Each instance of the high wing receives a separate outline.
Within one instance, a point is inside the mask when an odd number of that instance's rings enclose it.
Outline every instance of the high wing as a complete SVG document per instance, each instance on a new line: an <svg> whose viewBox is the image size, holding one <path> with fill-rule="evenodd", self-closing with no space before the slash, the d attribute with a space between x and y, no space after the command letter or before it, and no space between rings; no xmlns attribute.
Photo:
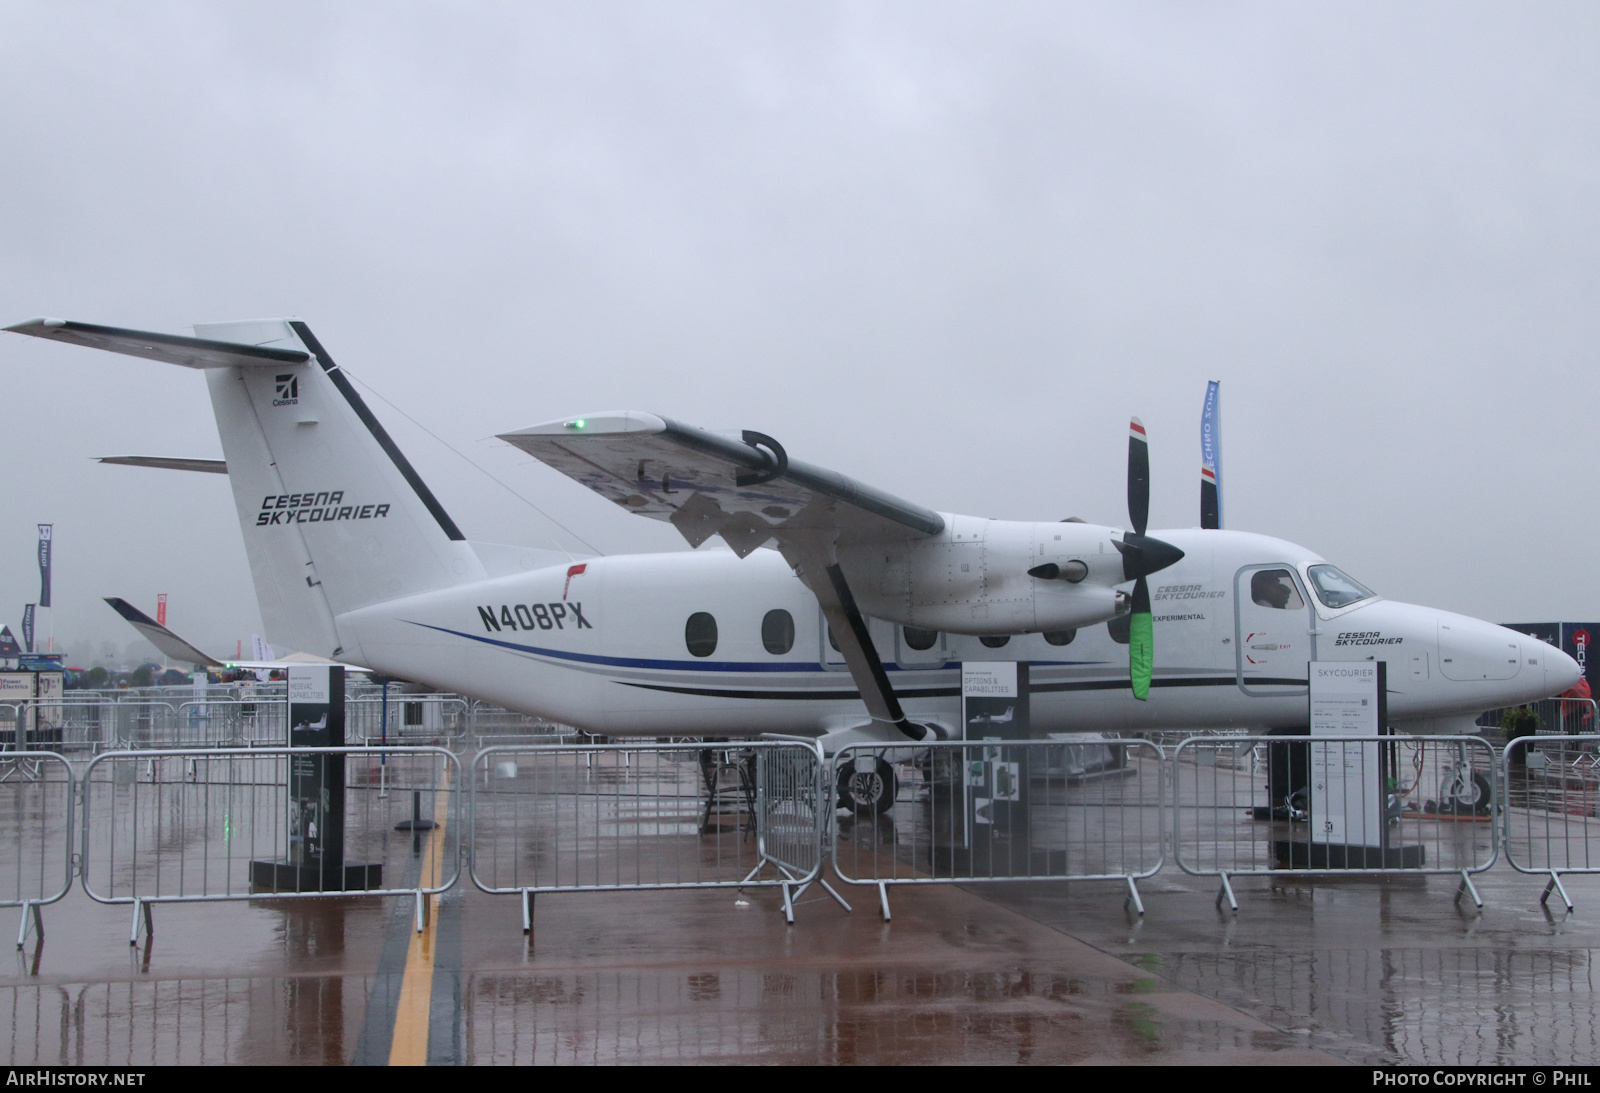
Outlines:
<svg viewBox="0 0 1600 1093"><path fill-rule="evenodd" d="M107 604L135 628L161 652L174 660L209 667L221 667L224 663L198 649L121 598L105 597Z"/></svg>
<svg viewBox="0 0 1600 1093"><path fill-rule="evenodd" d="M871 717L912 739L923 739L928 731L906 719L838 560L837 547L855 543L923 538L941 534L945 525L943 516L831 471L789 459L781 444L766 435L745 430L741 442L650 414L624 410L544 423L499 437L632 512L671 522L693 547L718 534L741 558L772 541L815 595Z"/></svg>
<svg viewBox="0 0 1600 1093"><path fill-rule="evenodd" d="M781 546L835 536L840 543L937 535L945 528L942 516L831 471L789 459L783 448L770 437L746 430L743 442L646 413L622 411L549 422L499 436L508 442L632 512L673 523L690 544L697 547L718 533L741 558L775 538Z"/></svg>

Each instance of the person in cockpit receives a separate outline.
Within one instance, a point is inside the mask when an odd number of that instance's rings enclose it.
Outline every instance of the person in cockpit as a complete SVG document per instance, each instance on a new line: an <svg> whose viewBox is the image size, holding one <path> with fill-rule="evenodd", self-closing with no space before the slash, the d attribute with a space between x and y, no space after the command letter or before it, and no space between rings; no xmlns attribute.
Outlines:
<svg viewBox="0 0 1600 1093"><path fill-rule="evenodd" d="M1253 602L1259 605L1279 609L1297 608L1303 606L1299 593L1288 572L1284 570L1261 570L1251 576L1251 594Z"/></svg>

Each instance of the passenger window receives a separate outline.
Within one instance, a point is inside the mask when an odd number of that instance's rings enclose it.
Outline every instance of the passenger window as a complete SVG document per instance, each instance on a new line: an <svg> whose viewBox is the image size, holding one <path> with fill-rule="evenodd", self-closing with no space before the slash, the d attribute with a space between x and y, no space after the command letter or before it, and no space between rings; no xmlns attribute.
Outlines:
<svg viewBox="0 0 1600 1093"><path fill-rule="evenodd" d="M1128 645L1131 639L1131 613L1125 613L1108 621L1107 625L1109 634L1113 641L1119 644Z"/></svg>
<svg viewBox="0 0 1600 1093"><path fill-rule="evenodd" d="M713 616L705 612L698 612L691 615L687 621L685 629L685 639L687 648L690 654L696 657L709 657L716 651L718 640L717 624Z"/></svg>
<svg viewBox="0 0 1600 1093"><path fill-rule="evenodd" d="M938 641L939 632L911 627L903 627L902 631L905 642L910 649L918 651L925 651L932 648Z"/></svg>
<svg viewBox="0 0 1600 1093"><path fill-rule="evenodd" d="M1065 630L1044 632L1043 636L1047 643L1053 646L1067 646L1074 640L1077 632L1076 628Z"/></svg>
<svg viewBox="0 0 1600 1093"><path fill-rule="evenodd" d="M1010 638L1007 634L997 636L980 636L980 643L989 648L1002 648L1009 642Z"/></svg>
<svg viewBox="0 0 1600 1093"><path fill-rule="evenodd" d="M766 613L762 621L761 632L763 644L767 652L774 655L782 655L790 652L794 644L795 634L793 616L785 609L775 609Z"/></svg>
<svg viewBox="0 0 1600 1093"><path fill-rule="evenodd" d="M1301 609L1305 606L1290 572L1284 569L1260 570L1251 576L1251 593L1253 602L1258 605L1276 609Z"/></svg>

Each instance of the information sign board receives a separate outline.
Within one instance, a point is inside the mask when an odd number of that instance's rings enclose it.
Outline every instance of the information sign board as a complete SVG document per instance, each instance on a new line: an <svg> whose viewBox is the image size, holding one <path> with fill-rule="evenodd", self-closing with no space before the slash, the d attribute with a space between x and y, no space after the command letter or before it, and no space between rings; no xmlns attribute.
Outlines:
<svg viewBox="0 0 1600 1093"><path fill-rule="evenodd" d="M1384 775L1378 741L1382 724L1383 665L1372 661L1310 663L1310 771L1311 783L1310 808L1313 842L1345 846L1380 847L1384 844ZM1317 737L1371 737L1374 743L1316 743Z"/></svg>

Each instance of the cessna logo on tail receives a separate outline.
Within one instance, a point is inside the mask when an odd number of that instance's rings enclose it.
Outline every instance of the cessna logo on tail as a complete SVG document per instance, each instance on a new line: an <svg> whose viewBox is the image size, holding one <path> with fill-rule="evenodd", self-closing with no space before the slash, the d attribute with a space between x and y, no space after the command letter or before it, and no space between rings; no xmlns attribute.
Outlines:
<svg viewBox="0 0 1600 1093"><path fill-rule="evenodd" d="M392 506L384 504L343 505L343 491L323 491L303 493L265 496L254 526L261 526L385 518Z"/></svg>
<svg viewBox="0 0 1600 1093"><path fill-rule="evenodd" d="M584 616L579 601L527 604L501 605L497 617L494 606L481 606L477 608L486 632L506 630L564 629L566 625L572 625L577 629L594 628Z"/></svg>
<svg viewBox="0 0 1600 1093"><path fill-rule="evenodd" d="M276 397L273 402L274 406L296 405L298 401L298 385L297 376L293 374L281 374L275 376Z"/></svg>

